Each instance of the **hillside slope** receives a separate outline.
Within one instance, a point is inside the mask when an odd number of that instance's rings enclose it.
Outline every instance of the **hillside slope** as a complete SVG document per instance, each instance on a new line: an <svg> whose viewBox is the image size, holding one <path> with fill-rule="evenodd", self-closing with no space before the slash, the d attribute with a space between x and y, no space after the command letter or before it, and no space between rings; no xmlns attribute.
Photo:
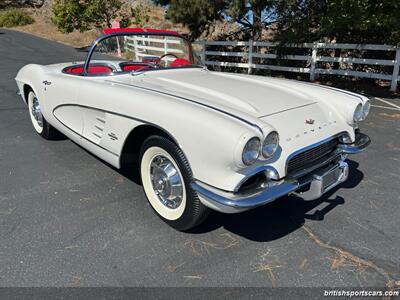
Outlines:
<svg viewBox="0 0 400 300"><path fill-rule="evenodd" d="M33 24L13 28L16 30L25 32L42 37L53 40L76 47L82 47L86 46L97 37L101 34L101 31L97 29L93 29L82 33L78 31L66 34L61 33L51 21L52 11L51 9L52 1L48 0L40 9L24 8L23 10L27 11L35 21ZM174 24L168 20L165 19L165 11L162 7L153 5L150 1L143 0L141 1L134 1L135 5L141 5L149 17L148 21L141 24L135 24L135 20L133 17L131 27L148 27L160 29L172 29L182 33L186 33L188 29L178 24Z"/></svg>

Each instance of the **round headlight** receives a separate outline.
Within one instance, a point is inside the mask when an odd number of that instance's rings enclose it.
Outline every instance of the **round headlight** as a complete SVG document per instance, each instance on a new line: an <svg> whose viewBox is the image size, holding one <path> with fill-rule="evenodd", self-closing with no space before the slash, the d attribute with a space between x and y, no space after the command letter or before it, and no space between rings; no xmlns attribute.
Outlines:
<svg viewBox="0 0 400 300"><path fill-rule="evenodd" d="M361 103L359 104L358 104L354 112L353 117L353 121L356 122L361 121L363 117L363 108Z"/></svg>
<svg viewBox="0 0 400 300"><path fill-rule="evenodd" d="M368 115L370 110L371 105L370 107L370 101L368 101L363 105L362 113L362 117L363 121Z"/></svg>
<svg viewBox="0 0 400 300"><path fill-rule="evenodd" d="M246 144L243 150L242 156L242 160L245 165L250 165L254 163L258 158L260 153L261 143L259 138L257 137L252 137Z"/></svg>
<svg viewBox="0 0 400 300"><path fill-rule="evenodd" d="M279 145L279 136L277 132L276 131L272 131L272 132L268 134L266 138L264 140L262 147L262 155L266 158L270 158L276 151Z"/></svg>

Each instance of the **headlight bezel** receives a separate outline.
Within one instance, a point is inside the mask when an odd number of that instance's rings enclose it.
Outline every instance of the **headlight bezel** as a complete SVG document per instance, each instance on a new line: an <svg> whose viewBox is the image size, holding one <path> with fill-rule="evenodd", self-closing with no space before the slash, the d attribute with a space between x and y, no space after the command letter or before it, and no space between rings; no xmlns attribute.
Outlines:
<svg viewBox="0 0 400 300"><path fill-rule="evenodd" d="M267 159L271 158L276 152L279 147L279 136L278 132L274 130L269 133L268 134L264 139L261 148L261 153L264 158ZM268 143L268 145L274 145L272 151L271 150L268 154L266 147L267 141Z"/></svg>
<svg viewBox="0 0 400 300"><path fill-rule="evenodd" d="M353 113L353 123L356 123L363 120L363 105L362 103L358 103Z"/></svg>
<svg viewBox="0 0 400 300"><path fill-rule="evenodd" d="M371 104L369 100L368 100L363 104L362 109L362 120L365 120L369 114L371 106Z"/></svg>
<svg viewBox="0 0 400 300"><path fill-rule="evenodd" d="M249 166L255 163L258 159L260 155L261 149L261 142L260 138L255 136L256 137L253 137L248 140L243 148L242 155L242 161L245 166ZM249 156L251 157L246 157L246 153L247 154L251 152L254 152Z"/></svg>

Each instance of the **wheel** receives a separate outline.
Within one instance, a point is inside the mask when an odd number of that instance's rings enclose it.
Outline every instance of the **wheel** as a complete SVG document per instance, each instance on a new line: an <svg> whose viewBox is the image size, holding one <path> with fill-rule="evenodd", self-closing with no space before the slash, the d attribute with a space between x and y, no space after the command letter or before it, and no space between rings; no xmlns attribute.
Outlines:
<svg viewBox="0 0 400 300"><path fill-rule="evenodd" d="M188 230L200 224L208 215L209 209L200 202L196 192L191 189L190 184L192 177L192 173L189 165L181 149L168 139L160 136L150 136L143 144L140 154L140 172L144 191L150 204L158 216L165 222L174 228L181 231Z"/></svg>
<svg viewBox="0 0 400 300"><path fill-rule="evenodd" d="M31 90L28 95L28 107L31 120L34 128L36 132L44 138L49 140L58 138L61 134L53 127L48 123L42 114L40 105L39 100L36 96L34 92Z"/></svg>

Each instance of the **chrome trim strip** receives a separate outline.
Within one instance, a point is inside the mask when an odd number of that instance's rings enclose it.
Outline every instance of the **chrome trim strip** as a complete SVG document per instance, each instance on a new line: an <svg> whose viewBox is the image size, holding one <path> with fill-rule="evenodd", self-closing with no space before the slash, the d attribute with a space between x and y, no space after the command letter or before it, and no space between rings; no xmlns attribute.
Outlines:
<svg viewBox="0 0 400 300"><path fill-rule="evenodd" d="M100 122L104 124L106 123L106 121L98 117L95 118Z"/></svg>
<svg viewBox="0 0 400 300"><path fill-rule="evenodd" d="M95 145L104 150L117 157L119 157L121 156L117 154L98 144L85 137L81 134L77 132L65 124L58 118L57 117L54 113L54 111L57 107L53 109L53 115L57 121L61 124L66 128L77 135L78 136L83 139ZM60 106L62 106L61 104Z"/></svg>
<svg viewBox="0 0 400 300"><path fill-rule="evenodd" d="M293 108L286 109L276 112L269 114L264 115L257 118L262 118L274 115L288 111L304 107L312 105L319 103L315 101L315 102L310 103L302 105L295 107L291 107Z"/></svg>
<svg viewBox="0 0 400 300"><path fill-rule="evenodd" d="M91 109L123 117L130 119L149 125L153 126L159 129L164 132L171 137L172 140L179 146L179 145L178 141L174 138L172 134L163 128L153 123L137 118L125 115L115 112L102 109L84 105L76 104L60 104L54 108L52 112L54 117L65 127L71 131L78 135L82 138L86 140L116 156L121 157L120 155L113 152L93 142L86 138L81 134L75 131L62 122L55 114L55 110L61 107L68 106L74 106ZM96 117L96 119L102 122L104 121ZM125 141L122 147L122 149L123 149L125 145Z"/></svg>
<svg viewBox="0 0 400 300"><path fill-rule="evenodd" d="M103 137L94 132L92 132L93 135L100 139Z"/></svg>
<svg viewBox="0 0 400 300"><path fill-rule="evenodd" d="M239 120L259 130L262 135L263 133L261 127L247 120L237 116L233 114L217 108L194 100L180 96L165 92L153 89L135 85L116 81L108 80L104 80L107 82L114 83L112 84L117 84L129 87L136 88L149 91L160 94L172 97L200 105L219 112L226 115Z"/></svg>
<svg viewBox="0 0 400 300"><path fill-rule="evenodd" d="M327 89L334 91L338 93L346 94L347 95L352 96L361 100L362 101L363 101L362 96L356 93L348 92L348 91L336 88L324 85L321 85L310 82L302 82L300 81L299 83L307 85L309 85L322 88Z"/></svg>
<svg viewBox="0 0 400 300"><path fill-rule="evenodd" d="M66 106L74 106L91 109L119 116L134 120L140 122L156 127L161 130L168 134L173 139L175 143L179 146L178 142L168 131L161 127L151 122L145 120L130 116L115 112L103 109L85 105L77 104L60 104L53 109L53 114L54 116L54 111L58 108ZM96 119L100 121L97 117Z"/></svg>

